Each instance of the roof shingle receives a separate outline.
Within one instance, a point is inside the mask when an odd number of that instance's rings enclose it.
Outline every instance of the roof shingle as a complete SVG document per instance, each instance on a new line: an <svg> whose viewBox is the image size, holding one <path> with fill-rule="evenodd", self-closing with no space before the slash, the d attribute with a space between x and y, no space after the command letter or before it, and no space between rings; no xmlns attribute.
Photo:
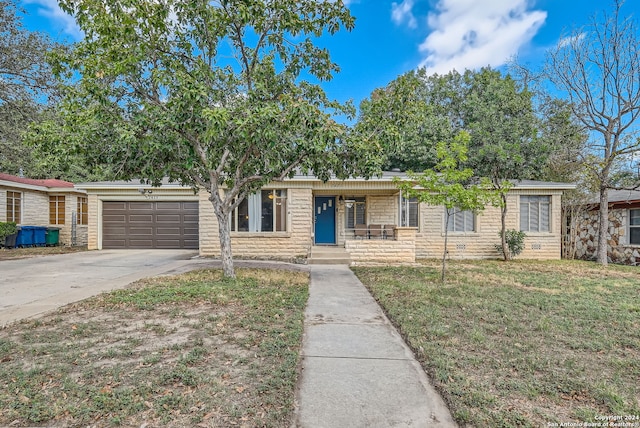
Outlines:
<svg viewBox="0 0 640 428"><path fill-rule="evenodd" d="M74 184L70 182L56 179L33 179L21 177L3 173L0 173L0 181L6 181L28 185L38 186L50 188L74 188Z"/></svg>

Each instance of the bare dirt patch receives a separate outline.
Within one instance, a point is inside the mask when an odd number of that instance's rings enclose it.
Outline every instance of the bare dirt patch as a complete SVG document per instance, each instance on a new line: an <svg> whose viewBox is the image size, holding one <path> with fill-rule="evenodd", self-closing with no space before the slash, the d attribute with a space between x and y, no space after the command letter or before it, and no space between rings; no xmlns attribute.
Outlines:
<svg viewBox="0 0 640 428"><path fill-rule="evenodd" d="M83 251L87 251L86 246L78 246L74 247L66 246L56 246L52 247L38 247L16 248L11 249L5 248L0 248L0 261L39 257L62 254L74 253Z"/></svg>
<svg viewBox="0 0 640 428"><path fill-rule="evenodd" d="M223 280L218 270L195 271L175 277L163 277L138 282L131 287L68 306L49 316L12 325L0 332L0 425L23 426L43 425L59 427L74 426L215 427L226 426L267 427L290 427L304 309L307 298L308 273L247 269L239 271L238 281Z"/></svg>

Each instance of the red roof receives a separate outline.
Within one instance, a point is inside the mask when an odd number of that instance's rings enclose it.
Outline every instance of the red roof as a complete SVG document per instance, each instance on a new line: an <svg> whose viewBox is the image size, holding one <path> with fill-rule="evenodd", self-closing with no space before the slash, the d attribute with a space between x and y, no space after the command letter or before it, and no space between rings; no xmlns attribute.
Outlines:
<svg viewBox="0 0 640 428"><path fill-rule="evenodd" d="M65 181L56 179L32 179L21 177L16 176L3 173L0 173L0 180L13 182L22 184L38 186L50 188L73 188L74 184L70 182Z"/></svg>

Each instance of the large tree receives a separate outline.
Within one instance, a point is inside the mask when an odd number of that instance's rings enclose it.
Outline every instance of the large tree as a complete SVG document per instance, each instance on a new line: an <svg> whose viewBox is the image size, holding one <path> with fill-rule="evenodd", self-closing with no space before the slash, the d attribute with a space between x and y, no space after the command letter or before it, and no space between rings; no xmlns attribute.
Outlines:
<svg viewBox="0 0 640 428"><path fill-rule="evenodd" d="M375 133L381 128L393 133L380 135L385 155L384 167L389 170L396 168L402 170L423 171L434 166L438 161L436 150L437 143L441 141L449 141L462 129L460 117L462 100L465 94L465 89L462 84L462 76L457 73L452 73L445 75L427 75L424 67L401 75L385 87L374 90L370 97L362 101L357 127Z"/></svg>
<svg viewBox="0 0 640 428"><path fill-rule="evenodd" d="M589 134L588 149L591 154L588 171L594 179L599 195L599 222L597 260L602 265L608 264L608 189L618 187L615 171L620 168L620 164L636 157L640 147L637 120L640 114L640 39L636 20L622 15L623 1L615 0L612 12L594 16L586 27L576 29L567 34L548 54L546 73L558 89L566 93L574 113Z"/></svg>
<svg viewBox="0 0 640 428"><path fill-rule="evenodd" d="M29 170L34 160L31 155L31 149L22 143L22 135L28 124L38 119L52 89L52 76L46 60L46 54L56 46L50 39L41 33L28 31L22 24L21 15L22 11L15 0L0 0L0 171L16 173L21 169Z"/></svg>
<svg viewBox="0 0 640 428"><path fill-rule="evenodd" d="M501 244L505 258L509 257L506 239L506 216L507 212L506 195L514 180L538 178L543 170L548 151L543 141L538 138L538 118L535 113L531 92L508 75L504 76L497 70L485 68L477 71L468 70L463 74L453 71L444 75L427 75L424 69L413 71L399 77L383 89L376 90L369 99L363 102L359 124L366 127L393 119L399 120L398 144L390 144L390 139L383 145L388 166L421 171L432 167L437 163L436 146L439 141L450 141L460 131L467 131L471 136L466 164L478 175L490 178L495 189L501 194L502 223ZM397 91L407 87L415 88L410 94L398 97Z"/></svg>
<svg viewBox="0 0 640 428"><path fill-rule="evenodd" d="M499 193L502 200L501 207L501 240L502 252L505 259L510 258L506 237L507 193L516 180L539 178L546 161L548 149L538 137L538 122L532 101L532 93L509 76L502 76L499 71L484 68L477 72L468 72L464 75L469 89L464 101L464 123L472 136L468 165L478 174L490 178L494 187Z"/></svg>
<svg viewBox="0 0 640 428"><path fill-rule="evenodd" d="M57 70L61 76L79 80L62 105L66 125L56 133L73 151L84 153L98 163L111 163L122 179L139 178L157 185L164 176L209 192L219 227L221 257L225 276L234 277L230 232L230 215L243 199L271 181L285 179L297 170L312 172L323 180L355 174L368 176L379 170L380 160L375 145L362 134L355 135L331 117L337 113L350 113L350 109L328 99L320 86L303 79L328 80L339 70L326 49L317 46L318 37L354 27L354 19L341 0L196 0L62 0L61 7L74 15L85 36L71 55L59 57Z"/></svg>

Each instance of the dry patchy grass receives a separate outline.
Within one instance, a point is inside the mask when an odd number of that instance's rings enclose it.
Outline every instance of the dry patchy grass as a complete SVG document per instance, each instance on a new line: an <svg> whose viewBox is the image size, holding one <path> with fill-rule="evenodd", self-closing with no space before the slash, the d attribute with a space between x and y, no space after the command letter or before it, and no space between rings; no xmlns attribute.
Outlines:
<svg viewBox="0 0 640 428"><path fill-rule="evenodd" d="M573 261L517 261L509 263L498 261L463 261L450 263L447 284L439 283L439 262L426 260L422 268L358 268L354 271L369 288L405 337L437 387L449 403L455 418L463 426L546 426L550 423L571 423L598 422L598 417L625 415L639 418L630 422L640 423L640 273L635 267L614 266L604 269L592 263Z"/></svg>
<svg viewBox="0 0 640 428"><path fill-rule="evenodd" d="M5 260L22 259L26 258L39 257L51 255L63 254L79 252L87 250L86 246L78 246L74 247L66 246L60 246L48 247L42 246L44 247L38 247L16 248L10 249L4 248L0 248L0 261Z"/></svg>
<svg viewBox="0 0 640 428"><path fill-rule="evenodd" d="M299 351L303 328L303 312L307 297L308 273L247 269L238 271L238 281L223 280L219 271L207 270L192 272L175 277L144 280L127 289L105 294L64 308L49 316L13 325L0 332L0 426L96 426L197 427L242 426L290 427Z"/></svg>

